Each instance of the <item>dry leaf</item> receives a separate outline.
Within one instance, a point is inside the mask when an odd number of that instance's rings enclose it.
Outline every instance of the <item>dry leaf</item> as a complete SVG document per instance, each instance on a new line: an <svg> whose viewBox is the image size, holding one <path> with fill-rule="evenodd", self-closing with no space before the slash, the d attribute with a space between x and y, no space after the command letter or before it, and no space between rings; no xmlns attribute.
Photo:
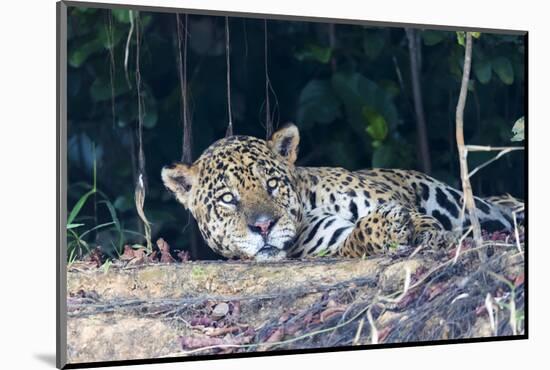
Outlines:
<svg viewBox="0 0 550 370"><path fill-rule="evenodd" d="M142 249L138 249L133 251L134 255L134 258L130 260L131 261L127 264L130 266L132 266L144 264L145 261L147 256L146 255L144 250Z"/></svg>
<svg viewBox="0 0 550 370"><path fill-rule="evenodd" d="M181 345L183 349L194 349L203 347L214 346L224 344L224 340L220 338L210 337L193 337L183 336L179 338L179 340Z"/></svg>
<svg viewBox="0 0 550 370"><path fill-rule="evenodd" d="M135 257L134 254L134 250L130 245L126 244L125 246L124 244L124 250L123 254L118 258L123 261L127 261L131 260Z"/></svg>
<svg viewBox="0 0 550 370"><path fill-rule="evenodd" d="M291 336L295 334L301 329L301 326L298 324L292 324L294 325L289 325L285 326L285 330L284 328L286 334Z"/></svg>
<svg viewBox="0 0 550 370"><path fill-rule="evenodd" d="M188 251L178 251L177 254L177 256L181 262L188 262L190 259L190 255Z"/></svg>
<svg viewBox="0 0 550 370"><path fill-rule="evenodd" d="M230 326L232 327L214 328L209 328L205 329L205 334L209 336L220 336L228 334L232 334L237 333L240 329L239 327L235 326Z"/></svg>
<svg viewBox="0 0 550 370"><path fill-rule="evenodd" d="M190 325L193 326L211 326L214 322L213 320L208 317L204 316L202 317L194 318L190 321Z"/></svg>
<svg viewBox="0 0 550 370"><path fill-rule="evenodd" d="M147 260L149 263L153 263L158 262L158 256L157 251L153 251L148 257L147 255Z"/></svg>
<svg viewBox="0 0 550 370"><path fill-rule="evenodd" d="M231 306L231 314L234 319L238 319L240 315L241 311L240 306L240 302L238 301L234 301L236 302L232 302Z"/></svg>
<svg viewBox="0 0 550 370"><path fill-rule="evenodd" d="M523 284L524 282L524 275L523 273L519 275L514 279L514 285L516 288Z"/></svg>
<svg viewBox="0 0 550 370"><path fill-rule="evenodd" d="M378 331L378 343L382 343L387 337L391 331L391 327L387 326L379 330Z"/></svg>
<svg viewBox="0 0 550 370"><path fill-rule="evenodd" d="M161 254L160 261L162 263L174 263L175 259L171 256L170 251L170 247L169 245L163 238L159 238L156 242Z"/></svg>
<svg viewBox="0 0 550 370"><path fill-rule="evenodd" d="M98 246L92 250L86 259L86 262L88 262L98 268L102 266L104 259L101 246Z"/></svg>
<svg viewBox="0 0 550 370"><path fill-rule="evenodd" d="M283 327L279 327L268 337L262 345L258 347L258 351L265 351L272 347L273 343L280 342L283 338L285 333Z"/></svg>
<svg viewBox="0 0 550 370"><path fill-rule="evenodd" d="M428 297L428 301L430 301L437 296L446 290L448 286L448 284L444 283L440 283L438 284L434 284L430 286L429 291Z"/></svg>
<svg viewBox="0 0 550 370"><path fill-rule="evenodd" d="M333 306L328 308L321 312L320 317L320 322L324 322L333 317L345 311L347 307L343 306Z"/></svg>

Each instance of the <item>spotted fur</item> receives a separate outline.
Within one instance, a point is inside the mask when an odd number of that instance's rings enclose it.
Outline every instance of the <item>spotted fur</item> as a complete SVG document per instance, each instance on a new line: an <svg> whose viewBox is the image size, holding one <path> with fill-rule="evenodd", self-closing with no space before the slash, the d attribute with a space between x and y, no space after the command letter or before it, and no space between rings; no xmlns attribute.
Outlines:
<svg viewBox="0 0 550 370"><path fill-rule="evenodd" d="M182 204L191 211L207 244L217 253L230 258L253 258L259 260L273 260L291 257L334 255L354 257L384 253L406 246L425 244L433 248L442 247L448 232L462 230L469 226L468 216L462 214L462 193L435 179L416 171L393 169L372 169L352 172L341 168L294 166L298 153L299 133L296 126L289 125L274 133L269 141L246 136L232 136L218 141L210 146L193 165L178 163L163 168L162 177L165 184ZM476 197L477 212L483 227L490 230L511 229L513 224L510 200L495 203ZM517 200L513 207L519 207Z"/></svg>

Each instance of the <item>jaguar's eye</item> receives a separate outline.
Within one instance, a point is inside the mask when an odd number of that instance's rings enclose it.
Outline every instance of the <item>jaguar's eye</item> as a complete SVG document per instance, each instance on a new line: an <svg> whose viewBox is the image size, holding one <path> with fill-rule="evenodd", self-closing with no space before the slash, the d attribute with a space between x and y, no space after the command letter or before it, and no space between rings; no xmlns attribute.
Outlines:
<svg viewBox="0 0 550 370"><path fill-rule="evenodd" d="M268 180L267 183L268 190L272 190L276 188L278 186L279 180L276 178L272 178Z"/></svg>
<svg viewBox="0 0 550 370"><path fill-rule="evenodd" d="M235 198L232 193L226 192L228 193L225 193L219 198L221 202L228 204L234 204L235 202Z"/></svg>

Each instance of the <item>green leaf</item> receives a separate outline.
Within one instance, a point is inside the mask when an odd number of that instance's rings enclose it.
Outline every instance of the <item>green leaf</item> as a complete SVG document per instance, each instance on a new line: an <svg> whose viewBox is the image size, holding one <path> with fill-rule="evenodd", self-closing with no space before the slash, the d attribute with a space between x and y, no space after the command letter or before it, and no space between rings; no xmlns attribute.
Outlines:
<svg viewBox="0 0 550 370"><path fill-rule="evenodd" d="M356 168L357 164L357 157L356 153L353 149L349 142L350 140L348 136L346 139L346 135L339 135L335 133L334 136L334 140L329 143L326 151L332 164L344 167L345 168Z"/></svg>
<svg viewBox="0 0 550 370"><path fill-rule="evenodd" d="M428 46L432 46L437 44L444 40L447 32L430 30L426 30L421 32L421 36L424 44Z"/></svg>
<svg viewBox="0 0 550 370"><path fill-rule="evenodd" d="M143 123L144 127L149 129L155 127L158 120L158 112L156 104L156 100L151 99L153 98L149 98L145 100L145 113L143 117Z"/></svg>
<svg viewBox="0 0 550 370"><path fill-rule="evenodd" d="M93 54L100 51L104 49L101 39L96 39L82 44L76 48L71 48L68 57L68 62L71 67L78 68Z"/></svg>
<svg viewBox="0 0 550 370"><path fill-rule="evenodd" d="M68 224L66 228L68 229L66 230L68 230L82 226L84 226L84 224L80 223L77 223L73 224Z"/></svg>
<svg viewBox="0 0 550 370"><path fill-rule="evenodd" d="M483 84L487 84L491 79L492 73L492 69L491 62L488 60L481 60L481 61L473 63L473 70L475 75L479 82Z"/></svg>
<svg viewBox="0 0 550 370"><path fill-rule="evenodd" d="M146 239L146 236L142 233L132 230L126 229L122 229L123 232L128 234L140 237L144 239Z"/></svg>
<svg viewBox="0 0 550 370"><path fill-rule="evenodd" d="M328 250L330 249L324 249L322 250L317 253L317 257L323 257L328 255L330 251Z"/></svg>
<svg viewBox="0 0 550 370"><path fill-rule="evenodd" d="M99 9L95 8L79 7L81 6L72 8L74 13L89 14L93 14L97 12L98 10Z"/></svg>
<svg viewBox="0 0 550 370"><path fill-rule="evenodd" d="M74 220L78 215L78 214L85 203L90 196L96 192L96 190L92 189L82 196L77 202L71 211L67 220L67 225L72 225Z"/></svg>
<svg viewBox="0 0 550 370"><path fill-rule="evenodd" d="M122 212L129 211L127 210L133 209L135 203L134 202L133 198L129 197L131 196L119 195L115 200L113 204L116 209Z"/></svg>
<svg viewBox="0 0 550 370"><path fill-rule="evenodd" d="M112 221L110 222L101 224L94 227L86 231L80 235L81 240L82 239L88 234L93 231L104 228L115 224Z"/></svg>
<svg viewBox="0 0 550 370"><path fill-rule="evenodd" d="M110 260L106 260L102 266L101 265L101 270L102 268L104 274L107 274L111 265L112 265L112 261Z"/></svg>
<svg viewBox="0 0 550 370"><path fill-rule="evenodd" d="M393 98L394 98L400 94L401 92L400 86L394 81L390 80L381 80L383 81L379 81L379 86L387 93L388 97Z"/></svg>
<svg viewBox="0 0 550 370"><path fill-rule="evenodd" d="M388 134L388 126L386 121L383 116L378 113L372 109L366 106L363 110L363 115L368 124L366 130L369 135L376 141L382 142L386 138Z"/></svg>
<svg viewBox="0 0 550 370"><path fill-rule="evenodd" d="M295 53L295 57L300 61L309 60L316 61L325 64L329 62L331 58L332 54L332 49L329 47L323 47L316 45L311 44L306 46L304 50L299 51Z"/></svg>
<svg viewBox="0 0 550 370"><path fill-rule="evenodd" d="M414 165L415 159L414 152L414 148L402 142L397 142L387 139L384 143L380 143L374 150L372 157L372 167L377 168L410 168Z"/></svg>
<svg viewBox="0 0 550 370"><path fill-rule="evenodd" d="M390 167L391 162L392 164L393 154L391 149L389 146L381 145L376 148L373 153L372 160L372 168L385 168Z"/></svg>
<svg viewBox="0 0 550 370"><path fill-rule="evenodd" d="M456 32L457 37L457 41L459 45L464 46L465 44L465 32L459 31Z"/></svg>
<svg viewBox="0 0 550 370"><path fill-rule="evenodd" d="M364 51L368 58L372 60L378 57L383 49L386 42L384 35L377 32L373 33L370 32L365 34L363 41L363 47Z"/></svg>
<svg viewBox="0 0 550 370"><path fill-rule="evenodd" d="M112 9L111 11L114 18L118 21L122 23L130 23L130 15L132 15L132 18L135 19L138 12L126 9Z"/></svg>
<svg viewBox="0 0 550 370"><path fill-rule="evenodd" d="M67 225L73 225L73 221L78 215L81 209L89 197L97 192L97 163L95 153L95 146L92 146L93 158L93 184L92 189L83 195L77 202L71 211L68 217L67 221ZM74 233L71 227L70 231Z"/></svg>
<svg viewBox="0 0 550 370"><path fill-rule="evenodd" d="M101 43L104 49L110 49L116 46L120 41L124 39L125 34L119 28L115 27L111 29L107 28L108 27L104 27L99 30L98 39Z"/></svg>
<svg viewBox="0 0 550 370"><path fill-rule="evenodd" d="M397 110L390 94L384 89L377 84L358 73L335 73L332 78L332 84L335 92L343 103L345 107L347 119L356 132L363 134L365 133L365 123L369 124L365 119L365 107L381 115L389 126L396 124L398 119Z"/></svg>
<svg viewBox="0 0 550 370"><path fill-rule="evenodd" d="M297 119L300 124L307 128L317 123L322 124L328 124L341 116L340 108L341 104L332 89L330 82L326 80L312 80L304 87L299 96L297 114Z"/></svg>
<svg viewBox="0 0 550 370"><path fill-rule="evenodd" d="M513 68L508 58L504 57L498 57L492 60L492 67L494 71L498 76L503 83L507 85L513 84L514 80L514 73Z"/></svg>
<svg viewBox="0 0 550 370"><path fill-rule="evenodd" d="M479 39L481 35L481 33L479 32L471 32L472 37L476 39Z"/></svg>
<svg viewBox="0 0 550 370"><path fill-rule="evenodd" d="M122 247L124 240L124 234L123 234L121 225L117 215L116 212L115 208L111 202L106 200L103 200L98 203L102 203L105 204L108 209L111 216L111 218L119 234L118 249L122 249Z"/></svg>
<svg viewBox="0 0 550 370"><path fill-rule="evenodd" d="M518 141L523 141L524 139L524 128L525 126L524 121L524 117L520 117L514 124L512 130L513 135L514 135L511 139L511 141L517 142Z"/></svg>
<svg viewBox="0 0 550 370"><path fill-rule="evenodd" d="M90 87L90 95L95 102L107 101L112 98L114 92L114 97L117 97L128 92L129 88L124 77L120 74L113 82L114 90L112 89L111 82L108 78L98 78L94 80Z"/></svg>

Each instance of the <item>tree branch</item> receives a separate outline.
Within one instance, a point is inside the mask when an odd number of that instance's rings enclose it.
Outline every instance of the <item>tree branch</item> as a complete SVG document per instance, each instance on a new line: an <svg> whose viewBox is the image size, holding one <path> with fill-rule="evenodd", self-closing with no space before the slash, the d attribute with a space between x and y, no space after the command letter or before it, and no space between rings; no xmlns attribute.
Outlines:
<svg viewBox="0 0 550 370"><path fill-rule="evenodd" d="M466 102L469 79L470 75L472 51L472 34L466 31L466 38L464 64L463 73L458 103L456 109L456 138L458 150L463 193L465 205L468 211L470 222L473 232L473 236L475 244L478 248L482 243L482 238L479 220L477 216L475 202L471 186L468 167L467 158L468 150L465 145L464 138L464 111Z"/></svg>

